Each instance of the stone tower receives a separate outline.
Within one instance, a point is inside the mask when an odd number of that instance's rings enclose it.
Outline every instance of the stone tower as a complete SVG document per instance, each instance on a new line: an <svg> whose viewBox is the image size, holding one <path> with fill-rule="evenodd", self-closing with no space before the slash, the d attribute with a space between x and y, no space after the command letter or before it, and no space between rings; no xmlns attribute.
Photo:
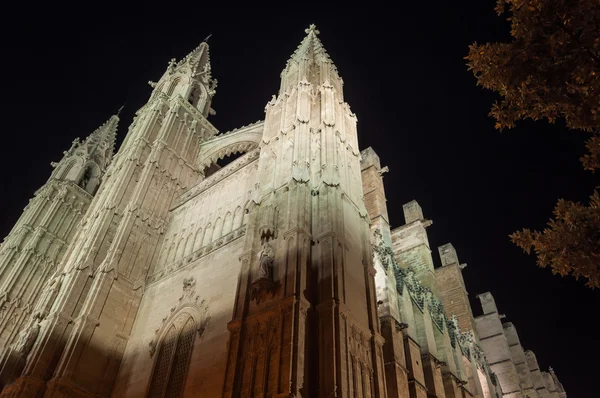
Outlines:
<svg viewBox="0 0 600 398"><path fill-rule="evenodd" d="M229 324L230 338L224 397L254 396L253 391L262 391L270 396L320 397L347 396L385 397L382 345L378 322L368 219L364 204L355 116L343 98L343 82L317 36L319 32L311 25L306 36L283 70L279 92L267 105L258 166L258 182L254 186L233 318Z"/></svg>
<svg viewBox="0 0 600 398"><path fill-rule="evenodd" d="M104 180L64 258L64 265L51 282L59 288L46 316L33 321L38 329L25 366L21 368L22 361L6 361L0 373L3 383L11 382L14 374L22 374L4 393L27 396L45 395L55 397L71 397L109 394L127 341L142 294L143 285L161 235L172 199L199 180L200 176L194 165L202 140L215 134L216 130L206 119L216 83L211 77L207 43L203 43L178 64L172 60L158 83L150 83L154 90L148 103L139 110L118 153L104 175ZM92 173L84 174L85 189L92 189L99 174L92 168ZM99 152L103 147L98 143Z"/></svg>
<svg viewBox="0 0 600 398"><path fill-rule="evenodd" d="M14 343L19 331L26 327L37 300L40 296L44 282L57 272L66 250L77 230L77 226L88 207L113 156L115 136L119 117L116 114L83 141L77 138L59 163L52 163L54 169L49 179L34 195L10 233L0 247L0 347ZM42 317L43 313L37 313L35 317Z"/></svg>

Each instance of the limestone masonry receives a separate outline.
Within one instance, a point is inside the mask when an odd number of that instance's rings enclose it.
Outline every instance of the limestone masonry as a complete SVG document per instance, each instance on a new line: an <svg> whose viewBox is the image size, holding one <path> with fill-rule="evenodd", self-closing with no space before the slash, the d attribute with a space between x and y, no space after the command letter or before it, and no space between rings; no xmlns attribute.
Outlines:
<svg viewBox="0 0 600 398"><path fill-rule="evenodd" d="M361 397L482 397L567 397L553 370L541 371L533 353L522 348L514 325L502 321L490 292L479 295L484 315L473 317L456 251L450 243L438 248L443 266L435 268L426 230L431 224L416 201L404 205L405 225L391 229L382 174L386 172L373 148L358 149L357 118L343 98L343 82L312 26L282 72L280 89L265 106L265 119L222 134L208 120L217 83L211 76L208 44L204 42L180 62L171 61L144 106L139 110L116 154L117 114L83 140L76 139L55 167L48 181L34 195L0 248L0 397ZM233 153L239 157L221 168L216 162Z"/></svg>

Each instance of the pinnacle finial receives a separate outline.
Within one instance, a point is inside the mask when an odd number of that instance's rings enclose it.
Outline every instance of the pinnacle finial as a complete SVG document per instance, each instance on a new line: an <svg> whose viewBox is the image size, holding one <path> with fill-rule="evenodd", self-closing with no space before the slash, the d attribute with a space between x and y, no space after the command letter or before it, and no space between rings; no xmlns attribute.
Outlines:
<svg viewBox="0 0 600 398"><path fill-rule="evenodd" d="M310 28L305 29L305 33L309 34L314 33L315 35L319 35L320 33L319 29L318 31L315 24L312 24L308 27Z"/></svg>
<svg viewBox="0 0 600 398"><path fill-rule="evenodd" d="M124 103L118 110L116 114L118 116L119 116L121 111L122 111L124 107Z"/></svg>

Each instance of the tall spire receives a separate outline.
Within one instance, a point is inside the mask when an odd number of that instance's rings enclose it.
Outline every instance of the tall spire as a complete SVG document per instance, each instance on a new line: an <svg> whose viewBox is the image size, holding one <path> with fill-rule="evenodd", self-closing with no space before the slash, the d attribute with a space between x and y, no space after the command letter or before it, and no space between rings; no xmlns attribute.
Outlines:
<svg viewBox="0 0 600 398"><path fill-rule="evenodd" d="M89 193L93 195L99 183L101 178L111 161L114 154L116 135L119 119L118 114L112 116L104 123L90 134L83 141L79 138L76 138L68 151L63 152L63 158L58 162L50 163L55 169L49 179L67 180L74 182Z"/></svg>
<svg viewBox="0 0 600 398"><path fill-rule="evenodd" d="M181 97L202 113L206 117L215 112L210 107L212 99L216 92L217 80L212 78L209 50L209 47L206 41L208 37L186 56L178 62L173 58L169 63L166 71L157 83L148 82L154 89L153 93L151 98L157 98L159 93L163 93L167 98L171 99Z"/></svg>
<svg viewBox="0 0 600 398"><path fill-rule="evenodd" d="M102 168L102 166L106 167L112 158L114 153L117 129L119 120L120 120L119 113L113 115L104 123L88 136L83 143L82 146L86 148L89 157L92 158L96 157L96 160Z"/></svg>
<svg viewBox="0 0 600 398"><path fill-rule="evenodd" d="M332 85L337 93L343 98L342 87L343 83L334 64L325 49L318 36L319 32L314 24L310 24L309 28L305 29L306 35L300 44L288 60L286 66L281 75L282 79L280 89L280 94L292 89L303 81L320 86L324 84L328 86Z"/></svg>
<svg viewBox="0 0 600 398"><path fill-rule="evenodd" d="M302 59L307 59L315 61L322 61L331 63L331 60L318 37L319 32L314 24L310 24L309 28L305 29L306 36L292 55L290 61L294 61L298 62Z"/></svg>
<svg viewBox="0 0 600 398"><path fill-rule="evenodd" d="M203 41L193 50L185 57L177 63L172 66L174 70L184 65L188 64L193 75L200 74L202 73L206 74L206 80L210 79L211 66L210 63L209 47L206 41L208 37Z"/></svg>

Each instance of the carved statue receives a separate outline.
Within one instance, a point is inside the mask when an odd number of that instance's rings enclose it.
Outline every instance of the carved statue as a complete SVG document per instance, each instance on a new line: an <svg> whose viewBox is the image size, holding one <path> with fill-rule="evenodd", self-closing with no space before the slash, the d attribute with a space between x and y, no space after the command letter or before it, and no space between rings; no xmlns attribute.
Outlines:
<svg viewBox="0 0 600 398"><path fill-rule="evenodd" d="M195 286L196 284L195 278L193 276L189 278L184 278L183 283L183 291L186 293L190 292Z"/></svg>
<svg viewBox="0 0 600 398"><path fill-rule="evenodd" d="M262 245L262 249L258 254L258 259L259 264L258 271L258 279L267 278L271 278L271 268L273 264L275 255L273 250L270 244L267 242Z"/></svg>
<svg viewBox="0 0 600 398"><path fill-rule="evenodd" d="M32 326L21 331L18 336L18 339L14 346L15 351L23 354L24 355L28 355L32 348L38 336L40 329L40 325L36 320Z"/></svg>

